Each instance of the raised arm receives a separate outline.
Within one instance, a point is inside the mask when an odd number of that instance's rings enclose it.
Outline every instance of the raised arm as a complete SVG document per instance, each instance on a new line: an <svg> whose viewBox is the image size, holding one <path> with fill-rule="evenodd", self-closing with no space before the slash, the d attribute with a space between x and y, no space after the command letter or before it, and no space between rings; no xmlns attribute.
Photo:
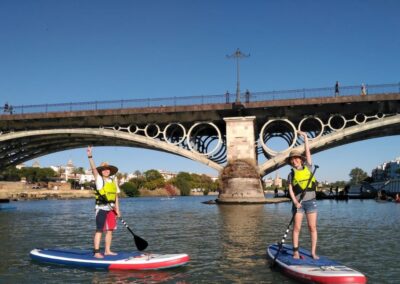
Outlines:
<svg viewBox="0 0 400 284"><path fill-rule="evenodd" d="M312 160L310 151L309 147L308 136L307 138L307 133L300 131L298 131L298 134L302 136L304 141L305 153L306 160L309 165L312 165Z"/></svg>
<svg viewBox="0 0 400 284"><path fill-rule="evenodd" d="M93 159L92 152L92 146L88 146L87 150L87 154L89 161L92 172L96 180L99 174L97 170L96 166Z"/></svg>

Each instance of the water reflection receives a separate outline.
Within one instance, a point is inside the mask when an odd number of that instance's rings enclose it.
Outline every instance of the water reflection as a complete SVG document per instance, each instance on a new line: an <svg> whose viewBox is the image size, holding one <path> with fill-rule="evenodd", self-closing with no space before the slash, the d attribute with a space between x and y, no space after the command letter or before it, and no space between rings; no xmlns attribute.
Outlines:
<svg viewBox="0 0 400 284"><path fill-rule="evenodd" d="M243 281L247 273L251 273L255 266L265 266L265 255L263 242L259 240L263 233L264 205L219 205L218 210L222 220L221 237L222 246L221 251L224 262L220 267L225 271L230 271L230 273L225 274L223 278L236 282L240 280Z"/></svg>

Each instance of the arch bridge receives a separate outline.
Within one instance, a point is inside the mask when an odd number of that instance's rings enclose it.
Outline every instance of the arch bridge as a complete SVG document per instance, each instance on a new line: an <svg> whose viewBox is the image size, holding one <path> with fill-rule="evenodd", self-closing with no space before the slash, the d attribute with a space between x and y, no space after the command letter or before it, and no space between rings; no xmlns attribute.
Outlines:
<svg viewBox="0 0 400 284"><path fill-rule="evenodd" d="M262 93L242 94L241 101L232 103L232 95L203 96L146 100L134 100L26 106L5 106L0 117L0 169L51 153L92 145L99 146L121 146L136 147L163 151L191 159L207 165L220 172L223 182L223 188L218 199L222 202L262 202L264 198L260 181L261 177L285 165L285 160L290 150L296 148L303 149L303 143L297 135L297 130L306 131L310 139L310 151L314 153L345 144L372 138L400 134L400 84L368 85L368 94L360 93L359 85L341 88L341 93L335 95L333 88L308 89ZM275 150L272 141L280 140L285 146Z"/></svg>

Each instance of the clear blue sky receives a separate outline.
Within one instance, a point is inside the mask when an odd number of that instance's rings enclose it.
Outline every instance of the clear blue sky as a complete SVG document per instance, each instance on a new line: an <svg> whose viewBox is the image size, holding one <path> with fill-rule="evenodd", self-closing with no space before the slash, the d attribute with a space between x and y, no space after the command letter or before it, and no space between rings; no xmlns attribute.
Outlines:
<svg viewBox="0 0 400 284"><path fill-rule="evenodd" d="M85 1L59 0L1 0L0 5L0 99L14 105L73 102L98 100L223 94L226 90L235 92L235 62L224 57L239 48L252 56L241 62L241 87L253 91L265 91L332 86L337 79L342 85L391 83L399 82L400 32L400 2L395 0L294 1L247 1L123 0L117 1L89 0ZM319 180L347 180L351 169L358 166L369 173L376 165L399 156L399 135L355 143L335 148L314 155L314 162L320 165ZM94 148L95 161L107 160L126 172L155 168L176 171L180 170L216 174L213 170L190 160L149 150L112 147ZM52 154L38 159L43 166L64 164L71 158L76 166L88 166L84 148ZM279 170L281 176L287 176L288 168Z"/></svg>

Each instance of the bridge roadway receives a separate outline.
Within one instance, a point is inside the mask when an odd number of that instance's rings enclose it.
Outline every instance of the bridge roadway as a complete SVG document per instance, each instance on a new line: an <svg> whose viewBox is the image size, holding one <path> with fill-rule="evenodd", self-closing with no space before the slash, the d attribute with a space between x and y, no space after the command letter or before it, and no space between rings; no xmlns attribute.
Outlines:
<svg viewBox="0 0 400 284"><path fill-rule="evenodd" d="M233 103L228 103L180 106L169 106L134 108L61 112L34 113L28 114L0 114L0 131L5 132L14 131L56 128L87 128L103 126L127 125L134 124L139 125L156 124L163 126L177 121L188 128L194 123L200 121L212 122L223 130L225 126L224 117L255 116L256 129L260 129L267 120L273 118L286 118L297 125L305 116L314 115L327 122L331 114L340 114L346 117L353 117L360 113L367 115L374 115L378 113L398 113L400 109L400 92L388 94L377 94L365 96L347 96L316 98L279 100L244 103L237 105Z"/></svg>
<svg viewBox="0 0 400 284"><path fill-rule="evenodd" d="M89 144L96 145L139 147L163 151L189 158L212 167L221 173L234 160L250 160L247 170L254 166L257 173L262 176L282 167L289 150L296 147L302 150L302 142L297 138L296 129L308 132L311 139L310 146L313 153L341 145L371 138L400 134L400 91L363 95L336 96L259 101L237 104L228 103L130 108L13 114L0 114L0 168L18 164L36 157L63 150L83 147ZM236 201L259 201L264 197L253 197L259 182L254 180L253 192L242 192L237 188L224 191ZM268 141L275 137L279 137L288 143L288 148L277 152L269 147ZM241 182L234 182L238 185L251 182L243 176ZM260 155L264 155L267 161L259 165ZM226 187L231 187L232 182L228 181ZM208 127L197 127L203 123Z"/></svg>

